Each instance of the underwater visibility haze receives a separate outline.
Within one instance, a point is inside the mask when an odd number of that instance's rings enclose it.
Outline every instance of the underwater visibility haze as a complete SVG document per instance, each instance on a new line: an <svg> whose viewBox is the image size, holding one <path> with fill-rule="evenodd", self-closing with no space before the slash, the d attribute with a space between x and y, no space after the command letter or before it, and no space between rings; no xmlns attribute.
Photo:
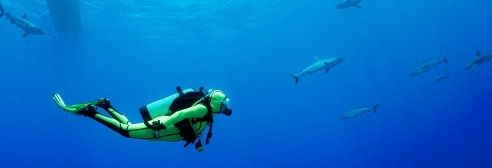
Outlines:
<svg viewBox="0 0 492 168"><path fill-rule="evenodd" d="M0 167L275 167L492 167L492 107L492 65L490 61L492 46L490 23L492 1L474 0L467 1L447 0L438 1L374 0L353 1L337 0L307 0L303 1L283 0L158 0L143 1L133 0L111 1L81 0L0 0L0 73L2 77L0 102L3 108L1 120ZM230 106L234 112L230 117L219 115L214 116L213 136L202 152L196 152L193 145L183 148L184 142L162 142L126 138L88 117L74 115L59 109L51 97L55 92L61 94L66 104L81 103L104 97L133 123L143 122L138 108L177 92L175 87L221 89L230 100Z"/></svg>

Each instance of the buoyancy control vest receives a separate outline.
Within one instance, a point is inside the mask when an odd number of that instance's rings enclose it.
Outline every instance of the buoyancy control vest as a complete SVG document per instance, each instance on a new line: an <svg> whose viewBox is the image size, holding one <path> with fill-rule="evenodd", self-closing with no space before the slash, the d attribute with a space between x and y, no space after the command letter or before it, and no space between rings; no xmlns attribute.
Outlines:
<svg viewBox="0 0 492 168"><path fill-rule="evenodd" d="M175 127L180 130L180 134L186 142L185 147L191 143L195 143L196 139L199 138L198 135L193 128L193 124L200 122L206 122L209 126L209 131L206 140L207 145L212 135L212 126L213 120L212 111L209 98L207 96L207 91L205 91L203 87L200 87L200 90L196 91L192 88L183 90L178 86L176 87L177 93L164 98L141 107L140 112L146 126L154 130L154 137L158 138L158 131L166 128L162 123L158 122L149 123L149 121L160 116L169 116L178 111L186 108L190 107L200 101L204 102L202 103L207 109L207 113L203 118L185 119L176 123L175 122ZM195 146L197 150L201 150L202 146L200 139L199 139Z"/></svg>

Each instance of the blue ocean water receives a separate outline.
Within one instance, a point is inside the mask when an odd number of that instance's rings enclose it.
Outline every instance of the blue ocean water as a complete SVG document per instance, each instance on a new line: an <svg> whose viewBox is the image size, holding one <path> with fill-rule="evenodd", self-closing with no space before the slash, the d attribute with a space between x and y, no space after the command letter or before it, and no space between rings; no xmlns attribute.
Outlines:
<svg viewBox="0 0 492 168"><path fill-rule="evenodd" d="M80 0L80 8L84 31L76 37L56 33L45 0L0 0L1 5L14 16L21 16L25 12L30 21L43 28L45 35L29 35L23 39L23 31L4 18L0 18L0 60L2 120L0 167L190 167L194 166L205 167L492 167L491 123L492 77L492 61L469 71L463 69L464 65L475 56L477 49L486 54L492 50L490 1L477 0L409 1L402 0L384 1L366 0L360 3L362 8L335 9L342 0L308 0L302 1L280 0L232 0L110 1ZM68 104L80 103L102 97L110 98L113 105L135 123L142 122L138 108L173 93L178 85L184 88L203 86L224 91L230 98L234 112L231 117L216 116L214 126L214 136L203 152L198 153L191 147L183 148L184 142L172 143L127 139L87 117L75 116L60 110L51 99L52 93L60 93ZM313 63L316 56L321 58L342 57L347 59L328 73L320 72L301 77L298 85L286 72L296 73ZM442 56L448 50L448 64L440 64L415 78L408 75L425 60L430 61ZM381 100L377 113L368 113L346 121L339 117L355 108L369 107ZM432 82L439 73L450 73L449 77L438 83Z"/></svg>

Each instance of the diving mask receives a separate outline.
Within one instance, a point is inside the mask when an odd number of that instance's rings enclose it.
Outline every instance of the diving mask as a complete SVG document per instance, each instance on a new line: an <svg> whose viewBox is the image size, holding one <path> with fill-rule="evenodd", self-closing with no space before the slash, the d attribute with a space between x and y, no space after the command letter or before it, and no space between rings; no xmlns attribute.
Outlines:
<svg viewBox="0 0 492 168"><path fill-rule="evenodd" d="M223 99L222 103L219 113L221 113L227 116L230 116L232 113L232 109L230 109L230 99L228 98L224 98L224 101Z"/></svg>

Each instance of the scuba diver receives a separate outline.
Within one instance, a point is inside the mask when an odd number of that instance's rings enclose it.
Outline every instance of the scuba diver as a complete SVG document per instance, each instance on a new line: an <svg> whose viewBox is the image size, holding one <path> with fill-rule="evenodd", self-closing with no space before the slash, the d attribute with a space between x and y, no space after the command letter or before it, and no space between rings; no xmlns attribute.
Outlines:
<svg viewBox="0 0 492 168"><path fill-rule="evenodd" d="M221 90L211 90L207 91L202 87L197 91L190 89L182 90L179 86L176 88L177 93L139 108L144 122L132 124L126 117L115 109L107 98L101 98L87 103L77 104L70 106L66 105L59 94L55 94L51 97L59 107L66 111L76 115L82 115L93 119L125 137L158 141L176 142L182 140L186 141L184 147L194 143L197 151L202 151L203 147L201 143L201 134L207 125L209 126L206 142L207 145L212 135L213 118L215 114L223 114L227 116L231 115L232 111L229 107L229 99ZM102 114L97 111L98 108L104 109L111 117Z"/></svg>

